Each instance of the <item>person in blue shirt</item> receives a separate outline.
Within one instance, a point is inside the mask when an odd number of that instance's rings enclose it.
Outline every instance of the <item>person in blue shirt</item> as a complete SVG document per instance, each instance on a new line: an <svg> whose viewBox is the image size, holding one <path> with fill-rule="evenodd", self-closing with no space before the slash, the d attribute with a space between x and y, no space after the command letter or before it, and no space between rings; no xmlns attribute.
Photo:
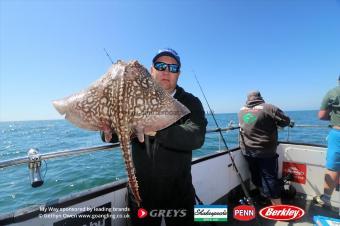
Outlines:
<svg viewBox="0 0 340 226"><path fill-rule="evenodd" d="M328 146L327 150L326 163L325 167L326 169L324 181L324 190L322 195L314 197L314 201L319 204L325 207L332 207L330 201L331 196L336 186L339 182L340 160L340 76L339 74L338 82L338 86L328 91L323 100L318 115L319 119L324 120L329 120L332 128L329 133L328 138Z"/></svg>

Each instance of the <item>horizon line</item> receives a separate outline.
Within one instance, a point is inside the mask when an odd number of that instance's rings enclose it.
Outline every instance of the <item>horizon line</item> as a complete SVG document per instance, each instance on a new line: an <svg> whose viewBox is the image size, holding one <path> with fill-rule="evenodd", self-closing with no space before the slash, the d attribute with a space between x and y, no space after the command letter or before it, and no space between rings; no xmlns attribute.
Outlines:
<svg viewBox="0 0 340 226"><path fill-rule="evenodd" d="M53 119L26 119L10 120L0 120L0 123L11 122L21 122L38 121L50 121L65 120L65 118L55 118ZM319 111L319 109L312 110L308 109L310 110L293 110L286 111L284 112L289 112L306 111ZM236 114L239 112L228 112L218 113L212 112L215 114ZM211 115L211 113L207 111L205 111L206 115Z"/></svg>

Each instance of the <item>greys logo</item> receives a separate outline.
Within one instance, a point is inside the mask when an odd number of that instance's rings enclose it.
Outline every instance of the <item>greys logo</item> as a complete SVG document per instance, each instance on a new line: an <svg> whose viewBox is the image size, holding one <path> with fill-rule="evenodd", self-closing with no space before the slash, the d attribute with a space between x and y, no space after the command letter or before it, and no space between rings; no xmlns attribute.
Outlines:
<svg viewBox="0 0 340 226"><path fill-rule="evenodd" d="M166 210L162 209L156 209L149 211L149 216L152 217L162 217L166 218L177 217L185 217L187 214L187 210L185 209L170 209Z"/></svg>

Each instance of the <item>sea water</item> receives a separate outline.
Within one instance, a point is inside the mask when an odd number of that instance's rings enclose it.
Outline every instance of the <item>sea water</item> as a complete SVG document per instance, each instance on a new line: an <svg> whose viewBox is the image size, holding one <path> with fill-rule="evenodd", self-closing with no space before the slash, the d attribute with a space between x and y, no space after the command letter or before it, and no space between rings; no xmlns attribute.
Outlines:
<svg viewBox="0 0 340 226"><path fill-rule="evenodd" d="M32 188L29 179L29 173L27 164L0 169L0 214L10 212L20 208L47 202L70 194L112 182L127 177L119 147L108 151L103 151L72 157L65 157L48 160L42 163L42 174L44 178L44 184L37 188ZM103 145L98 132L91 132L80 129L64 120L50 120L46 121L30 121L0 122L0 161L26 156L29 148L38 148L41 154L50 152ZM317 111L295 111L286 113L299 125L320 125L324 127L296 127L292 129L284 129L279 132L279 140L288 141L307 143L326 145L326 139L329 129L327 128L328 122L317 120ZM225 148L221 141L219 133L207 133L204 145L201 149L192 151L195 158L209 154ZM219 127L226 128L231 122L237 125L237 114L232 113L228 114L215 114ZM223 132L224 137L227 142L228 148L238 147L238 130ZM207 130L217 128L211 115L206 115L208 122Z"/></svg>

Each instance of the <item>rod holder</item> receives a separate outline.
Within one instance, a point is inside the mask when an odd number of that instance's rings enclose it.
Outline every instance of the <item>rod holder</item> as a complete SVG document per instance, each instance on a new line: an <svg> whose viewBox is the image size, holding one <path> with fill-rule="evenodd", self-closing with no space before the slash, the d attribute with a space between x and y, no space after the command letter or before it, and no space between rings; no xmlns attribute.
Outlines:
<svg viewBox="0 0 340 226"><path fill-rule="evenodd" d="M28 150L28 155L29 163L28 161L29 175L32 188L33 187L37 187L41 186L44 182L41 176L41 157L39 153L38 149L37 149L32 148Z"/></svg>

